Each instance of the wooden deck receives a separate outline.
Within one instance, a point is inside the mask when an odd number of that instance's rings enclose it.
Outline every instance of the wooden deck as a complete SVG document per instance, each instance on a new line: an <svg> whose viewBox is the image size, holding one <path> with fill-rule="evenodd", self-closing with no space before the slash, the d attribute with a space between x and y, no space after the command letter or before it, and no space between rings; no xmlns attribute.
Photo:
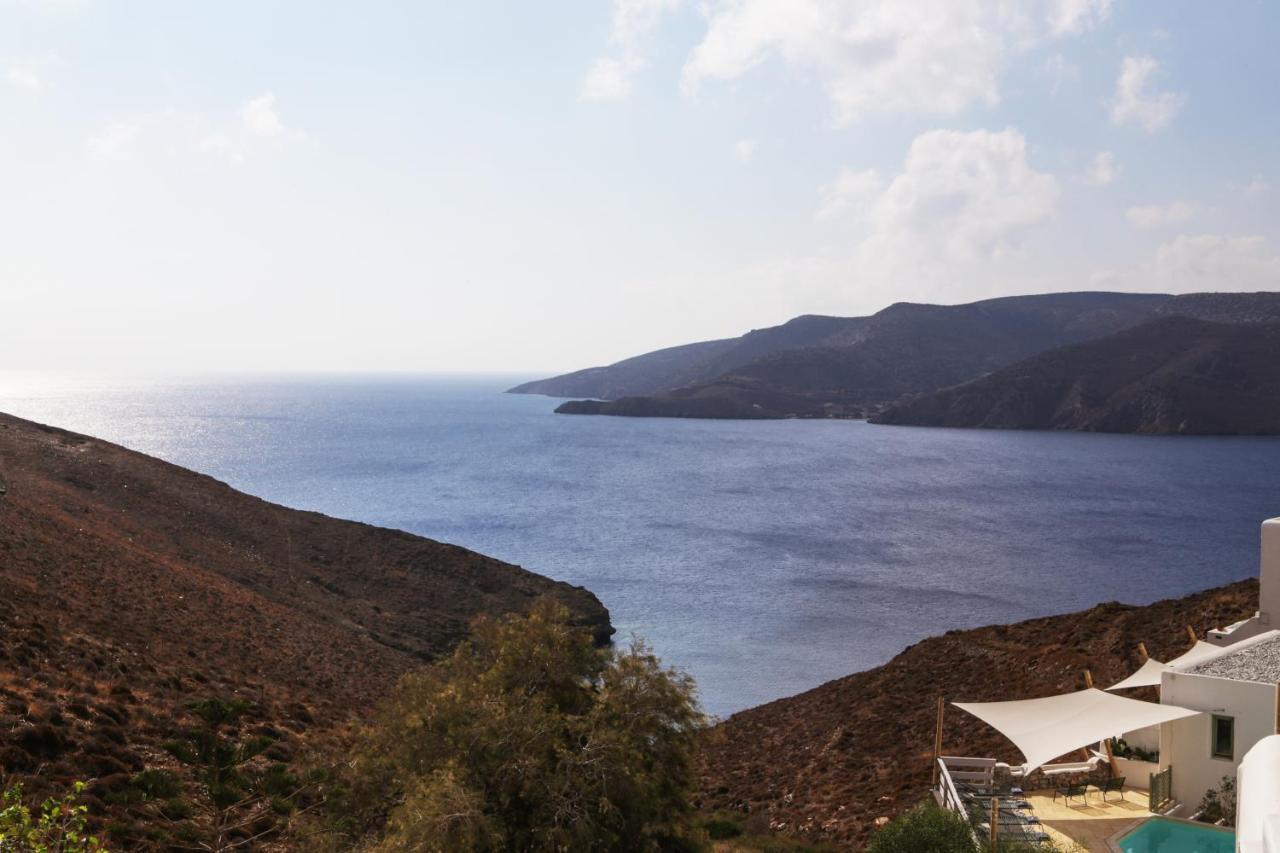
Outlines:
<svg viewBox="0 0 1280 853"><path fill-rule="evenodd" d="M1147 808L1147 791L1126 787L1122 795L1112 792L1104 802L1100 793L1091 788L1085 798L1074 798L1069 806L1060 795L1055 802L1051 791L1034 791L1027 794L1027 799L1048 833L1058 841L1073 842L1091 853L1110 853L1112 849L1106 839L1130 828L1151 815Z"/></svg>

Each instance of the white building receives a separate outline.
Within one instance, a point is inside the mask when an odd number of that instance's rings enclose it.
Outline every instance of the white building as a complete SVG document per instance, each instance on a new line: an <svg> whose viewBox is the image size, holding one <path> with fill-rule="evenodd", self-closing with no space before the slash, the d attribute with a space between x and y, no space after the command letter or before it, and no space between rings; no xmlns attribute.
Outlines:
<svg viewBox="0 0 1280 853"><path fill-rule="evenodd" d="M1209 633L1209 642L1223 647L1218 651L1197 647L1199 653L1172 663L1160 673L1160 703L1205 712L1200 715L1164 723L1160 728L1160 768L1172 767L1173 797L1193 810L1208 789L1219 787L1224 777L1234 778L1246 753L1260 741L1280 731L1280 541L1280 517L1264 521L1261 530L1259 611L1251 618Z"/></svg>
<svg viewBox="0 0 1280 853"><path fill-rule="evenodd" d="M1204 713L1164 723L1160 728L1160 768L1172 767L1172 797L1193 810L1208 789L1219 787L1225 777L1234 779L1243 756L1261 739L1276 734L1280 710L1280 631L1270 630L1223 649L1216 656L1189 664L1176 664L1162 673L1160 695L1161 703Z"/></svg>

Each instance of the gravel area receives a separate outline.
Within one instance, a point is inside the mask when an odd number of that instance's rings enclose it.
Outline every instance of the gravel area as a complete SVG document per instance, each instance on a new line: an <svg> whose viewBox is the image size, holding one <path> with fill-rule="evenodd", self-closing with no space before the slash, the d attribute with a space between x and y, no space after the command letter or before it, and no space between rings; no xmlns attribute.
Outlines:
<svg viewBox="0 0 1280 853"><path fill-rule="evenodd" d="M1238 680L1271 683L1280 682L1280 637L1263 642L1257 643L1246 648L1191 668L1188 672Z"/></svg>

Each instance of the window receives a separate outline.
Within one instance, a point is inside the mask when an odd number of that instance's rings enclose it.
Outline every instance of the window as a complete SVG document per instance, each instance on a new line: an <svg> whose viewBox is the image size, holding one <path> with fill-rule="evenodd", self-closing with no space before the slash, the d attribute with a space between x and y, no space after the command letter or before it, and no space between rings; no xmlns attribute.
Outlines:
<svg viewBox="0 0 1280 853"><path fill-rule="evenodd" d="M1211 721L1211 748L1213 757L1222 759L1233 760L1234 756L1234 718L1230 717L1214 715Z"/></svg>

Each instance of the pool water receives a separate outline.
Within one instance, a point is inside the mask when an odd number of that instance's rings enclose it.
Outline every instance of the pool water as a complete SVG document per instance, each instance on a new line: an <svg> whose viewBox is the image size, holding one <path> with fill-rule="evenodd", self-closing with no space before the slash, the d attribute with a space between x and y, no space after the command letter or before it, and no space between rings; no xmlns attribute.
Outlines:
<svg viewBox="0 0 1280 853"><path fill-rule="evenodd" d="M1120 840L1119 846L1123 853L1235 853L1235 835L1232 831L1205 825L1161 818L1154 818L1147 821Z"/></svg>

